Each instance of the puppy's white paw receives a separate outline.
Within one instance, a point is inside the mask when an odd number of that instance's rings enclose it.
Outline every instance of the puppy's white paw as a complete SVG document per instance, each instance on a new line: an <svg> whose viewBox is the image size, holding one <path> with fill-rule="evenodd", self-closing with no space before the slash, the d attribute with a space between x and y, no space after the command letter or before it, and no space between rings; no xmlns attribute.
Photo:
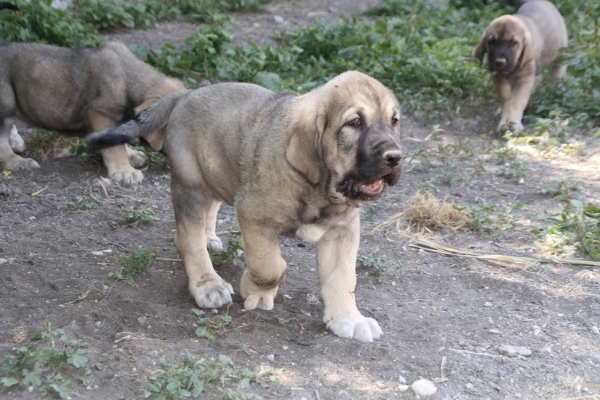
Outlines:
<svg viewBox="0 0 600 400"><path fill-rule="evenodd" d="M19 134L16 125L12 124L9 135L9 146L16 152L23 152L25 149L25 143L23 139Z"/></svg>
<svg viewBox="0 0 600 400"><path fill-rule="evenodd" d="M24 158L19 156L15 154L11 154L6 160L2 160L4 169L13 170L11 171L30 170L40 168L40 166L35 160L28 158Z"/></svg>
<svg viewBox="0 0 600 400"><path fill-rule="evenodd" d="M206 308L217 308L221 306L232 302L231 294L234 294L233 288L229 283L218 277L215 279L206 281L199 285L194 286L190 285L190 291L199 307Z"/></svg>
<svg viewBox="0 0 600 400"><path fill-rule="evenodd" d="M142 172L131 167L129 168L122 169L111 172L109 170L109 178L113 181L127 186L139 183L143 180L143 176Z"/></svg>
<svg viewBox="0 0 600 400"><path fill-rule="evenodd" d="M523 125L520 121L516 122L507 120L503 118L500 122L497 128L497 131L503 133L507 131L516 132L522 131L524 130L524 126Z"/></svg>
<svg viewBox="0 0 600 400"><path fill-rule="evenodd" d="M278 290L279 286L269 289L262 289L252 282L250 278L247 269L243 275L240 287L240 295L245 299L244 306L245 310L252 310L257 308L267 310L272 310L274 306L274 300Z"/></svg>
<svg viewBox="0 0 600 400"><path fill-rule="evenodd" d="M325 321L329 329L337 336L348 338L353 338L365 342L370 342L381 337L383 333L376 320L361 316L359 318L349 319L344 319Z"/></svg>
<svg viewBox="0 0 600 400"><path fill-rule="evenodd" d="M223 243L222 243L221 239L215 236L213 237L208 237L207 240L207 247L211 250L218 252L222 252L224 249Z"/></svg>
<svg viewBox="0 0 600 400"><path fill-rule="evenodd" d="M141 167L145 164L147 160L147 156L141 151L135 150L128 147L127 152L129 161L132 166L137 168Z"/></svg>

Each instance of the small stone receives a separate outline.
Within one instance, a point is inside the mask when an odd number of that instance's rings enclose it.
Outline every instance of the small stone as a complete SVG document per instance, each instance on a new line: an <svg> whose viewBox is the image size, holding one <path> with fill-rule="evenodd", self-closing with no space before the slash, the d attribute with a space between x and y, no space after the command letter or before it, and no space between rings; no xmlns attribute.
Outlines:
<svg viewBox="0 0 600 400"><path fill-rule="evenodd" d="M399 382L402 384L406 384L407 382L405 377L401 376L399 376Z"/></svg>
<svg viewBox="0 0 600 400"><path fill-rule="evenodd" d="M278 23L282 24L286 21L285 20L282 16L278 15L276 15L273 17L275 22Z"/></svg>
<svg viewBox="0 0 600 400"><path fill-rule="evenodd" d="M336 373L332 373L330 374L325 374L322 378L323 382L327 385L329 386L333 386L340 382L342 379L340 375Z"/></svg>
<svg viewBox="0 0 600 400"><path fill-rule="evenodd" d="M97 328L101 328L103 324L102 321L96 321L95 323L95 327Z"/></svg>
<svg viewBox="0 0 600 400"><path fill-rule="evenodd" d="M592 326L591 328L592 332L596 334L596 335L600 335L600 329L596 326Z"/></svg>
<svg viewBox="0 0 600 400"><path fill-rule="evenodd" d="M486 307L492 307L493 305L493 303L489 302L485 302L484 305Z"/></svg>
<svg viewBox="0 0 600 400"><path fill-rule="evenodd" d="M376 381L375 383L378 388L380 389L384 389L388 386L384 383L386 382L380 381Z"/></svg>
<svg viewBox="0 0 600 400"><path fill-rule="evenodd" d="M404 392L408 391L409 387L408 385L399 385L398 387L398 391L400 392Z"/></svg>
<svg viewBox="0 0 600 400"><path fill-rule="evenodd" d="M411 384L411 388L415 395L423 397L430 396L436 393L437 389L434 384L430 381L425 379L421 379Z"/></svg>
<svg viewBox="0 0 600 400"><path fill-rule="evenodd" d="M468 392L472 394L476 394L478 391L473 384L469 383L467 383L466 386L467 393Z"/></svg>
<svg viewBox="0 0 600 400"><path fill-rule="evenodd" d="M269 354L268 356L267 354L267 359L270 361L274 361L275 357L274 354Z"/></svg>
<svg viewBox="0 0 600 400"><path fill-rule="evenodd" d="M141 317L137 318L137 321L139 325L144 326L146 324L147 320L145 317Z"/></svg>
<svg viewBox="0 0 600 400"><path fill-rule="evenodd" d="M526 357L531 355L533 353L528 348L524 347L513 346L507 345L503 345L498 348L498 352L501 354L511 357L521 356L525 356Z"/></svg>

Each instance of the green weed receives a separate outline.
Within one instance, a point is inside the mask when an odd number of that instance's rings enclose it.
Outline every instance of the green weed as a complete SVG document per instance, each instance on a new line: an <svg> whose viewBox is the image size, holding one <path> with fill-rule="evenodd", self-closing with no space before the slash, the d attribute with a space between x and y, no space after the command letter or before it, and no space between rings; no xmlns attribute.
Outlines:
<svg viewBox="0 0 600 400"><path fill-rule="evenodd" d="M44 160L51 156L55 155L62 151L66 148L70 148L77 145L82 141L78 138L65 136L55 131L46 131L36 130L26 137L25 142L27 153L33 157Z"/></svg>
<svg viewBox="0 0 600 400"><path fill-rule="evenodd" d="M221 251L215 251L209 248L209 254L212 261L214 265L221 265L226 264L231 262L241 255L243 248L241 244L240 237L241 232L230 232L230 238L227 250Z"/></svg>
<svg viewBox="0 0 600 400"><path fill-rule="evenodd" d="M523 203L510 203L502 201L500 204L491 204L485 201L476 204L467 206L467 208L461 207L457 209L466 211L467 223L465 226L475 231L493 232L494 231L503 231L512 228L515 222L515 216L510 213L515 209L519 209L523 208Z"/></svg>
<svg viewBox="0 0 600 400"><path fill-rule="evenodd" d="M226 399L239 400L262 399L261 396L246 392L252 380L256 380L258 376L245 368L237 367L230 358L220 354L216 360L214 358L197 360L189 355L184 358L182 363L178 365L161 358L161 368L148 376L148 383L144 388L144 398L154 396L158 399L181 399L185 397L192 397L196 398L214 388L218 388Z"/></svg>
<svg viewBox="0 0 600 400"><path fill-rule="evenodd" d="M379 251L378 246L371 254L364 256L358 257L357 261L359 266L368 270L369 274L374 275L380 283L383 282L384 274L387 272L388 268L385 258L378 255ZM396 267L398 269L404 266L401 264L397 264Z"/></svg>
<svg viewBox="0 0 600 400"><path fill-rule="evenodd" d="M139 209L133 209L125 213L119 213L118 220L120 222L128 225L129 226L135 226L141 223L147 223L160 220L156 215L154 211L150 210L146 205L140 205Z"/></svg>
<svg viewBox="0 0 600 400"><path fill-rule="evenodd" d="M120 272L113 272L109 273L109 277L119 280L128 280L132 282L138 282L140 274L144 273L150 266L154 258L156 253L155 249L147 249L139 248L135 252L121 256L118 261L122 265Z"/></svg>
<svg viewBox="0 0 600 400"><path fill-rule="evenodd" d="M67 340L64 329L51 330L51 322L44 322L44 329L40 334L32 335L33 342L25 345L16 350L14 354L9 354L4 358L1 367L3 373L2 384L6 387L19 387L25 390L38 390L42 395L55 396L67 399L72 387L72 381L69 377L79 381L84 385L89 385L93 379L90 370L86 369L82 376L74 370L86 368L89 358L89 354L86 348L88 344L86 340Z"/></svg>
<svg viewBox="0 0 600 400"><path fill-rule="evenodd" d="M554 196L553 200L558 201L564 201L569 202L572 198L572 192L579 190L583 186L583 182L579 180L561 179L554 186L543 185L538 188L539 192L543 194L548 194Z"/></svg>
<svg viewBox="0 0 600 400"><path fill-rule="evenodd" d="M207 314L203 311L198 309L193 309L194 314L198 317L196 333L197 337L209 340L213 340L215 338L215 334L219 332L224 330L224 328L232 322L232 318L229 314L229 305L228 305L226 313L222 315L218 315L210 317L204 316Z"/></svg>
<svg viewBox="0 0 600 400"><path fill-rule="evenodd" d="M4 169L0 173L0 183L6 182L12 179L12 172L13 171Z"/></svg>
<svg viewBox="0 0 600 400"><path fill-rule="evenodd" d="M600 208L591 203L584 206L582 202L571 198L564 206L561 214L553 215L545 214L542 219L553 224L551 227L544 231L534 231L540 236L540 240L549 245L554 252L559 253L563 253L569 251L569 247L574 247L577 254L581 256L586 256L594 260L600 260Z"/></svg>
<svg viewBox="0 0 600 400"><path fill-rule="evenodd" d="M96 195L89 196L85 196L80 199L77 203L66 203L67 208L71 211L88 211L94 209L98 207L98 201L100 200L100 196Z"/></svg>

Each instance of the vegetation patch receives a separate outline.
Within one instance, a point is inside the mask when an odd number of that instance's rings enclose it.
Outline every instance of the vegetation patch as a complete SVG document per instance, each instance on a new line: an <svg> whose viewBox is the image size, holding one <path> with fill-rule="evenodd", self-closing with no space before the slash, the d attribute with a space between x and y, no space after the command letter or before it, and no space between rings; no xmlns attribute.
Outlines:
<svg viewBox="0 0 600 400"><path fill-rule="evenodd" d="M120 280L128 280L132 282L138 282L140 274L144 273L150 266L154 258L156 253L155 249L147 249L139 248L135 252L121 256L118 260L122 267L119 272L111 272L108 276Z"/></svg>

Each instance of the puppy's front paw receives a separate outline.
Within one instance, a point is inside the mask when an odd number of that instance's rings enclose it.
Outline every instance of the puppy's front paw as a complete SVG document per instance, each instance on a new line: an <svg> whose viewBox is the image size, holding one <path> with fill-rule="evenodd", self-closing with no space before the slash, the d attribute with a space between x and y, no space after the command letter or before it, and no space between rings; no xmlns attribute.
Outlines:
<svg viewBox="0 0 600 400"><path fill-rule="evenodd" d="M506 119L502 118L497 128L497 132L503 133L507 131L516 132L522 131L524 130L524 126L523 125L520 121L518 122L510 121Z"/></svg>
<svg viewBox="0 0 600 400"><path fill-rule="evenodd" d="M269 289L263 289L257 286L250 278L247 269L242 278L240 289L241 296L245 299L244 306L245 310L252 310L258 308L266 310L272 310L274 306L274 299L278 291L279 286Z"/></svg>
<svg viewBox="0 0 600 400"><path fill-rule="evenodd" d="M190 291L199 307L206 308L217 308L232 302L231 294L234 294L233 288L230 284L219 277L215 279L205 281L193 286L190 284Z"/></svg>
<svg viewBox="0 0 600 400"><path fill-rule="evenodd" d="M3 168L14 171L26 170L30 170L40 168L40 166L35 160L28 158L24 158L14 154L11 154L6 160L2 160L3 162Z"/></svg>
<svg viewBox="0 0 600 400"><path fill-rule="evenodd" d="M376 320L361 316L353 319L333 319L329 321L325 321L327 326L332 332L338 336L348 338L353 338L365 342L370 342L381 337L383 333Z"/></svg>
<svg viewBox="0 0 600 400"><path fill-rule="evenodd" d="M142 172L131 167L129 168L125 168L113 171L109 171L109 178L113 181L127 186L139 183L143 180L143 176Z"/></svg>

